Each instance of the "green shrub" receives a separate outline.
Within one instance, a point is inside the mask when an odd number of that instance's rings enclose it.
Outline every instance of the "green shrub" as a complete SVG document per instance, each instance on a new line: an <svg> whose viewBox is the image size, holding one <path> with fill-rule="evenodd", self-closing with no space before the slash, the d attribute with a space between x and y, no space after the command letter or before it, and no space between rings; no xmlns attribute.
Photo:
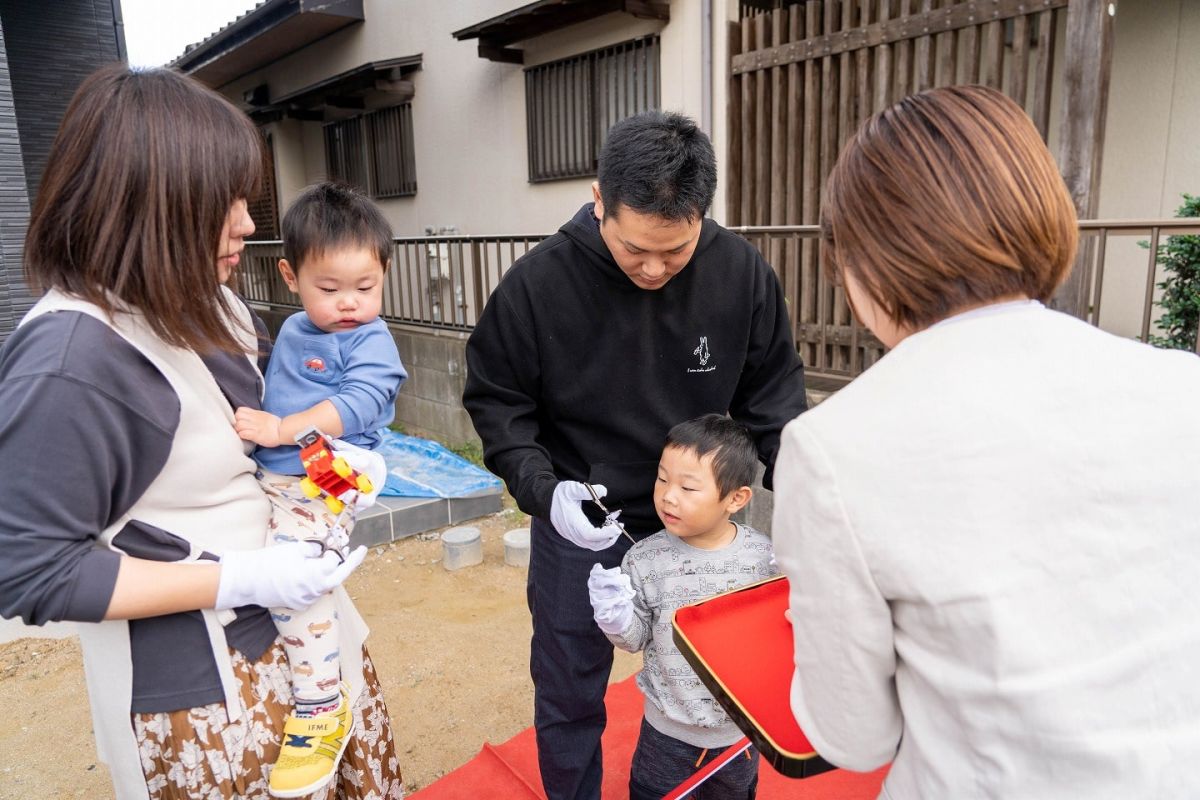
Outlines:
<svg viewBox="0 0 1200 800"><path fill-rule="evenodd" d="M1151 344L1163 348L1193 351L1196 347L1198 322L1200 324L1200 235L1178 235L1169 237L1158 248L1157 263L1162 266L1166 275L1164 280L1156 285L1162 290L1161 299L1155 303L1164 311L1155 326L1166 335L1149 337ZM1184 195L1184 203L1176 212L1176 217L1200 217L1200 196Z"/></svg>

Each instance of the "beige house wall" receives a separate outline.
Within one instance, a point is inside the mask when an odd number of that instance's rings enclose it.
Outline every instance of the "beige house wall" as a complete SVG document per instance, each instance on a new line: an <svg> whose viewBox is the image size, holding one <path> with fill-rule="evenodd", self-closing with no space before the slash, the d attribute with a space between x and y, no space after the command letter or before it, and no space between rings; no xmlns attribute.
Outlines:
<svg viewBox="0 0 1200 800"><path fill-rule="evenodd" d="M530 184L528 176L523 66L488 61L477 56L477 40L456 41L451 32L519 7L515 0L474 0L438 4L427 0L364 0L365 23L334 34L219 89L237 103L245 90L266 82L272 97L279 97L365 63L420 53L424 66L410 76L414 82L413 117L418 192L414 197L379 200L398 235L417 235L449 228L468 234L535 234L552 232L591 198L590 178ZM700 121L702 113L703 13L706 3L713 9L714 87L718 87L712 117L724 136L724 21L736 15L736 0L672 0L670 23L614 13L515 45L525 51L525 66L536 65L652 33L660 33L661 96L663 108L680 111ZM325 177L322 123L287 120L266 126L274 140L281 213L302 187ZM723 156L723 145L717 141L718 157ZM713 207L723 213L722 198Z"/></svg>
<svg viewBox="0 0 1200 800"><path fill-rule="evenodd" d="M1200 194L1200 54L1200 3L1195 0L1121 0L1114 21L1114 51L1098 216L1106 219L1171 218L1182 201L1181 193ZM1149 239L1146 235L1111 237L1107 248L1100 318L1101 327L1123 336L1140 335L1149 254L1136 243Z"/></svg>
<svg viewBox="0 0 1200 800"><path fill-rule="evenodd" d="M476 40L456 41L450 33L520 6L517 0L464 0L450 4L422 0L364 0L366 23L338 32L221 89L236 102L247 89L266 81L274 98L371 61L421 53L424 67L414 73L414 130L418 192L415 197L379 201L399 235L417 235L449 228L468 234L539 234L553 231L590 197L590 178L529 184L523 68L478 58ZM1200 54L1200 0L1120 0L1114 23L1114 54L1098 216L1116 219L1172 216L1184 192L1200 193ZM708 127L718 156L719 182L712 213L719 222L725 219L728 60L727 23L737 18L737 0L671 0L670 23L612 14L521 43L527 67L656 32L660 34L661 96L664 109L682 111ZM1107 248L1101 326L1125 336L1140 333L1147 253L1136 245L1145 236L1113 237ZM322 124L288 120L272 124L281 211L302 187L325 176ZM704 117L703 77L705 64L704 11L711 13L711 102L709 118ZM1056 149L1062 98L1061 62L1052 92L1051 147ZM1066 25L1057 26L1061 52Z"/></svg>

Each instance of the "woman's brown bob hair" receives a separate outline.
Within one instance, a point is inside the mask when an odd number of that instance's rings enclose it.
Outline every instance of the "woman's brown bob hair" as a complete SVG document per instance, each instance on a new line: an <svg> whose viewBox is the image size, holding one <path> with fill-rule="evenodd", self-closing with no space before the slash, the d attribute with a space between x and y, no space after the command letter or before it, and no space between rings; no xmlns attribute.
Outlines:
<svg viewBox="0 0 1200 800"><path fill-rule="evenodd" d="M876 304L897 324L917 331L960 310L1019 294L1046 302L1068 274L1077 246L1077 222L1073 203L1051 156L1030 119L1017 104L998 91L977 85L929 90L907 98L870 118L846 144L829 178L822 214L824 267L831 280L849 272Z"/></svg>
<svg viewBox="0 0 1200 800"><path fill-rule="evenodd" d="M262 165L262 139L252 122L223 98L189 78L165 69L134 71L116 63L99 70L86 79L72 99L53 144L32 214L25 249L25 273L35 291L55 288L90 301L113 314L116 300L140 310L152 330L168 344L201 352L241 350L228 327L229 309L219 288L216 264L223 225L235 200L251 197L258 188Z"/></svg>

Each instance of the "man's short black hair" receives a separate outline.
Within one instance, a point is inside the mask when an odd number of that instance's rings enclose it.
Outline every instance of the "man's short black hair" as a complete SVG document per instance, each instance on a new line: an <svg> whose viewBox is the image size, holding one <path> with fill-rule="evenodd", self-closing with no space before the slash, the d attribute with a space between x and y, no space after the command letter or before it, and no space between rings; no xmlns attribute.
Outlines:
<svg viewBox="0 0 1200 800"><path fill-rule="evenodd" d="M700 459L713 452L712 467L715 482L722 498L743 486L749 486L755 477L757 454L753 438L745 425L726 416L715 414L710 414L675 425L669 432L664 447L674 447L691 451Z"/></svg>
<svg viewBox="0 0 1200 800"><path fill-rule="evenodd" d="M336 182L322 182L305 188L288 209L281 223L284 255L294 271L299 271L304 260L317 256L328 250L357 245L372 251L386 270L391 260L393 231L390 225L374 202L347 184Z"/></svg>
<svg viewBox="0 0 1200 800"><path fill-rule="evenodd" d="M653 215L672 222L698 220L707 212L715 193L717 180L716 160L710 140L690 118L676 113L649 111L621 120L610 129L599 156L598 182L605 215L617 216L620 207L627 207L638 213Z"/></svg>

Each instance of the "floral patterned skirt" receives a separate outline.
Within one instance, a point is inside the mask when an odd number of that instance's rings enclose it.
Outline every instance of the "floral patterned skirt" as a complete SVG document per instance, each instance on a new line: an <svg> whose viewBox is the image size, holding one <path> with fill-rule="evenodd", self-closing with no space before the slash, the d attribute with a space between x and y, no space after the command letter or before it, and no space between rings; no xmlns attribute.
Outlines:
<svg viewBox="0 0 1200 800"><path fill-rule="evenodd" d="M231 651L235 676L240 681L242 712L238 721L229 724L223 702L173 712L132 714L132 719L151 800L226 800L230 798L267 800L269 769L278 756L282 726L291 709L291 677L287 657L278 639L255 664L248 662L238 651ZM403 784L388 714L373 665L364 648L364 688L353 710L355 728L336 777L327 787L309 796L313 800L397 800L403 797Z"/></svg>

